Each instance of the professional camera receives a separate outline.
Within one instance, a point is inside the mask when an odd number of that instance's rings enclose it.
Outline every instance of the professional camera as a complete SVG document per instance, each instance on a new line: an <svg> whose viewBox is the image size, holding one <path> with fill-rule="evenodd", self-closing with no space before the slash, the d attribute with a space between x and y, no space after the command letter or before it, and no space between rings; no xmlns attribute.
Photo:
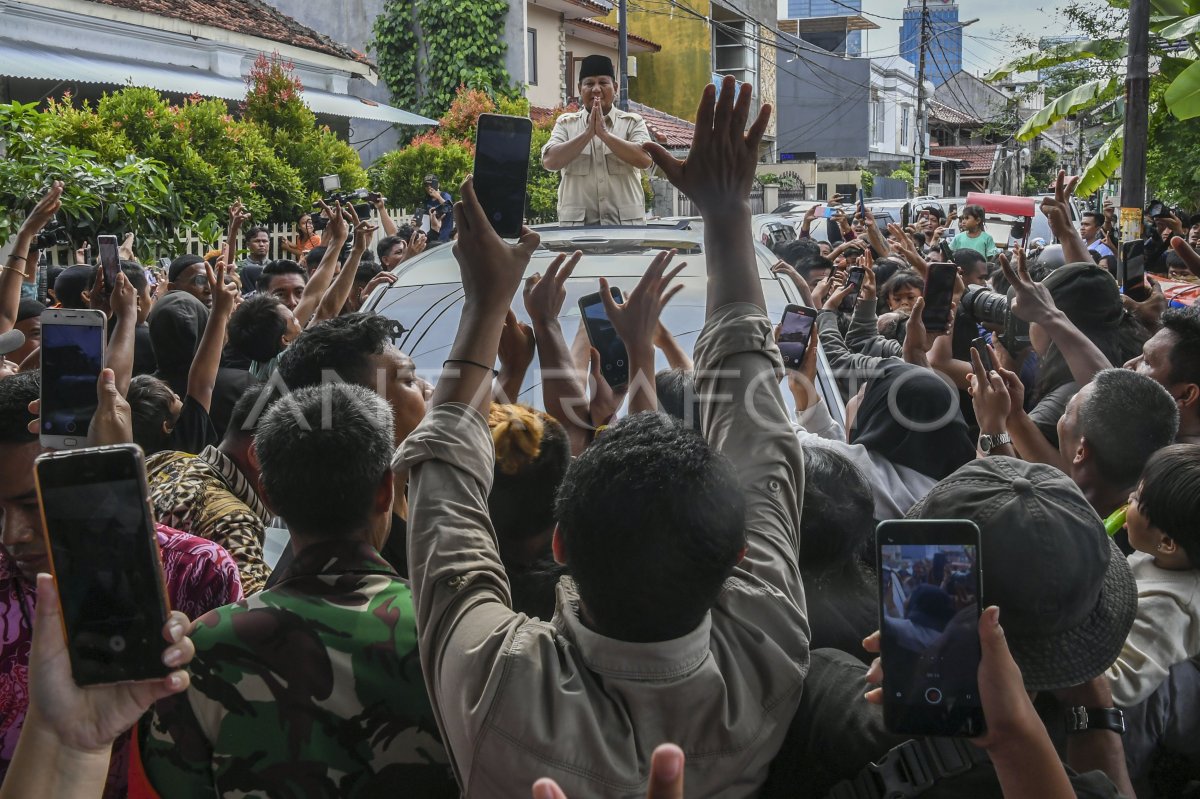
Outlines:
<svg viewBox="0 0 1200 799"><path fill-rule="evenodd" d="M959 313L972 322L1004 329L999 341L1008 352L1015 355L1030 343L1029 332L1029 324L1015 316L1011 310L1011 298L981 286L973 285L967 287L959 302Z"/></svg>
<svg viewBox="0 0 1200 799"><path fill-rule="evenodd" d="M1185 216L1179 208L1173 208L1158 200L1152 200L1145 210L1145 215L1153 219L1169 216L1174 216L1181 219Z"/></svg>
<svg viewBox="0 0 1200 799"><path fill-rule="evenodd" d="M40 250L45 250L63 246L68 246L72 244L65 225L55 216L49 221L37 235L35 239L35 247Z"/></svg>
<svg viewBox="0 0 1200 799"><path fill-rule="evenodd" d="M343 206L353 205L356 213L360 219L366 219L371 215L374 203L380 198L380 194L365 188L361 188L346 192L341 190L340 177L336 175L321 176L321 183L325 196L322 200L313 204L314 209L322 208L321 202L330 205L340 202ZM313 213L312 218L315 232L322 230L328 225L328 218Z"/></svg>

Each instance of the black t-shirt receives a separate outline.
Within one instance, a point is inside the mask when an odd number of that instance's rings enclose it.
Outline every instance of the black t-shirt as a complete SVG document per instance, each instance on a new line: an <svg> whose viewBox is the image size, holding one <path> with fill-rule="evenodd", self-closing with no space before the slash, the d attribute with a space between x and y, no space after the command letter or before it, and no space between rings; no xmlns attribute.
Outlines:
<svg viewBox="0 0 1200 799"><path fill-rule="evenodd" d="M197 455L209 446L218 444L220 440L207 411L191 396L185 396L182 409L171 435L169 449L176 451Z"/></svg>

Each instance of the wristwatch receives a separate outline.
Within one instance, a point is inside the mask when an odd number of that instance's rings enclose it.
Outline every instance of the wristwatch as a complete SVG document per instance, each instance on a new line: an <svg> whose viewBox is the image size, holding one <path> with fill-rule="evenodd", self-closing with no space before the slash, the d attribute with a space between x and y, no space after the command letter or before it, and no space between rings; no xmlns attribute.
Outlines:
<svg viewBox="0 0 1200 799"><path fill-rule="evenodd" d="M1126 730L1124 714L1122 710L1114 707L1102 708L1089 708L1081 706L1076 706L1066 709L1066 733L1073 734L1096 730L1107 730L1124 736Z"/></svg>
<svg viewBox="0 0 1200 799"><path fill-rule="evenodd" d="M1013 443L1011 437L1006 431L995 435L983 434L979 437L979 448L985 455L995 448L1001 446Z"/></svg>

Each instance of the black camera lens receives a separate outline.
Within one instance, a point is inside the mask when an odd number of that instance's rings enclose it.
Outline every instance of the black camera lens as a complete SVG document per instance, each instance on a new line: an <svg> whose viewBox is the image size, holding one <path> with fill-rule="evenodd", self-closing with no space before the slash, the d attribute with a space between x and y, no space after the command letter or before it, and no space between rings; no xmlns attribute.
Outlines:
<svg viewBox="0 0 1200 799"><path fill-rule="evenodd" d="M984 323L999 326L1004 325L1008 311L1009 302L1007 296L992 291L982 286L972 285L967 288L960 300L960 312L968 319L977 323Z"/></svg>

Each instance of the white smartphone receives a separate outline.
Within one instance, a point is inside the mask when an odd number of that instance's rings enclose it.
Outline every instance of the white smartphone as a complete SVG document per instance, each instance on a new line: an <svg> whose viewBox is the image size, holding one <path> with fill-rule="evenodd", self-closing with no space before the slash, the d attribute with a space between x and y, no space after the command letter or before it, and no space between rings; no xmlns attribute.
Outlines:
<svg viewBox="0 0 1200 799"><path fill-rule="evenodd" d="M97 384L105 358L106 318L100 310L46 309L41 315L41 368L40 441L43 447L53 449L68 449L86 446L89 442L89 428L97 407Z"/></svg>

